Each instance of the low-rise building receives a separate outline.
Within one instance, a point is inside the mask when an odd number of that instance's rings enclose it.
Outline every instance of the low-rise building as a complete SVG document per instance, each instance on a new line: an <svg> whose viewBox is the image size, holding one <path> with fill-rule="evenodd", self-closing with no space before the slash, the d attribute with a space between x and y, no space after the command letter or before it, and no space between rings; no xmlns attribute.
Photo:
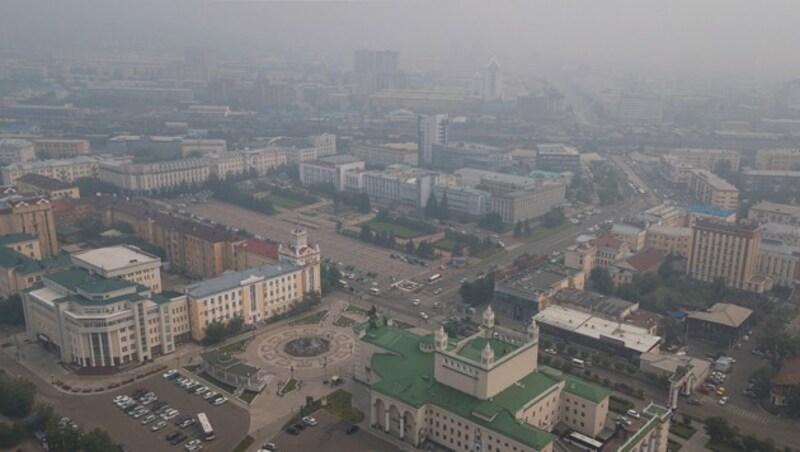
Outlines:
<svg viewBox="0 0 800 452"><path fill-rule="evenodd" d="M567 247L564 252L565 260L565 266L569 268L589 274L595 267L595 261L597 254L597 250L591 242L582 242Z"/></svg>
<svg viewBox="0 0 800 452"><path fill-rule="evenodd" d="M766 223L762 225L763 233L763 238L766 239L777 240L791 246L800 246L800 226L792 226L775 223Z"/></svg>
<svg viewBox="0 0 800 452"><path fill-rule="evenodd" d="M666 181L671 187L684 187L688 185L690 172L693 168L693 166L686 162L675 157L665 156L659 156L658 172Z"/></svg>
<svg viewBox="0 0 800 452"><path fill-rule="evenodd" d="M470 168L462 168L453 172L461 178L461 185L476 188L487 191L496 196L518 191L535 189L540 182L533 178Z"/></svg>
<svg viewBox="0 0 800 452"><path fill-rule="evenodd" d="M185 295L174 293L153 294L151 290L141 285L116 278L106 278L83 269L73 269L50 274L41 278L40 282L23 292L23 308L28 338L46 347L67 363L83 368L110 368L132 362L145 362L158 356L174 352L177 346L190 338L189 318Z"/></svg>
<svg viewBox="0 0 800 452"><path fill-rule="evenodd" d="M36 236L39 240L43 258L48 258L56 255L58 251L58 244L56 234L56 229L51 202L47 198L40 196L24 197L14 194L0 201L0 234L25 233Z"/></svg>
<svg viewBox="0 0 800 452"><path fill-rule="evenodd" d="M385 145L375 146L377 145L355 145L352 150L352 154L364 160L365 164L372 167L386 167L392 165L399 164L411 166L418 166L418 150L415 142L413 147L400 147Z"/></svg>
<svg viewBox="0 0 800 452"><path fill-rule="evenodd" d="M239 271L264 265L274 263L278 261L278 245L268 241L260 239L250 239L234 246L235 270Z"/></svg>
<svg viewBox="0 0 800 452"><path fill-rule="evenodd" d="M616 238L610 235L601 235L592 240L592 244L596 251L594 261L594 267L606 268L610 265L620 260L630 254L631 250L629 244L622 240Z"/></svg>
<svg viewBox="0 0 800 452"><path fill-rule="evenodd" d="M16 185L20 193L30 195L43 195L52 201L64 199L75 199L80 198L80 192L77 186L46 176L35 174L25 174L17 179Z"/></svg>
<svg viewBox="0 0 800 452"><path fill-rule="evenodd" d="M84 139L54 138L37 138L32 140L34 143L36 155L40 158L49 159L73 158L78 156L91 154L91 149L89 141Z"/></svg>
<svg viewBox="0 0 800 452"><path fill-rule="evenodd" d="M18 295L22 291L34 285L50 272L63 270L72 266L67 256L63 254L52 258L44 259L29 258L29 254L14 250L17 246L12 245L0 248L0 296L7 297ZM26 251L27 246L21 250Z"/></svg>
<svg viewBox="0 0 800 452"><path fill-rule="evenodd" d="M555 302L556 294L569 288L584 289L586 273L579 271L574 271L558 265L546 265L529 271L522 271L507 276L495 283L493 303L495 311L500 317L522 322L527 322L535 315Z"/></svg>
<svg viewBox="0 0 800 452"><path fill-rule="evenodd" d="M647 229L646 233L645 246L658 251L666 255L674 255L688 258L691 247L692 235L692 229L687 227L669 227L658 225L654 225Z"/></svg>
<svg viewBox="0 0 800 452"><path fill-rule="evenodd" d="M0 235L0 246L24 255L35 260L41 260L42 258L41 246L37 237L27 233L12 233L10 234Z"/></svg>
<svg viewBox="0 0 800 452"><path fill-rule="evenodd" d="M436 186L434 190L435 195L440 205L445 198L450 211L466 215L472 217L480 217L491 211L491 194L485 191L467 187L458 187Z"/></svg>
<svg viewBox="0 0 800 452"><path fill-rule="evenodd" d="M189 138L185 137L181 140L182 148L182 158L203 156L209 154L222 154L227 152L227 141L220 139Z"/></svg>
<svg viewBox="0 0 800 452"><path fill-rule="evenodd" d="M694 204L689 207L686 225L690 227L699 221L704 220L727 223L736 223L736 211L734 210L722 209L710 206L697 204Z"/></svg>
<svg viewBox="0 0 800 452"><path fill-rule="evenodd" d="M760 170L797 171L800 170L800 149L760 149L756 151L755 169Z"/></svg>
<svg viewBox="0 0 800 452"><path fill-rule="evenodd" d="M800 384L800 357L793 357L786 360L780 369L771 380L770 395L770 400L773 405L778 406L785 406L789 405L793 391L798 391Z"/></svg>
<svg viewBox="0 0 800 452"><path fill-rule="evenodd" d="M363 191L373 200L381 204L401 206L415 208L424 208L429 200L440 177L440 173L401 165L394 165L382 171L352 171L346 174L358 173L363 187Z"/></svg>
<svg viewBox="0 0 800 452"><path fill-rule="evenodd" d="M345 190L345 174L349 171L355 171L364 170L365 166L365 162L359 158L351 155L342 154L323 157L317 160L312 160L301 162L299 166L299 174L301 183L307 187L317 185L329 184L333 186L337 192Z"/></svg>
<svg viewBox="0 0 800 452"><path fill-rule="evenodd" d="M577 174L581 171L581 158L580 154L576 148L559 144L540 144L537 147L536 168L540 170L554 172L564 172L568 171Z"/></svg>
<svg viewBox="0 0 800 452"><path fill-rule="evenodd" d="M18 178L26 174L36 174L71 183L80 178L89 177L96 177L101 162L106 160L98 157L88 156L80 156L70 159L59 159L12 163L0 169L3 179L3 183L7 185L12 185L16 184Z"/></svg>
<svg viewBox="0 0 800 452"><path fill-rule="evenodd" d="M738 207L738 201L739 193L737 188L733 185L709 171L701 169L695 169L690 171L689 184L689 189L695 198L699 203L717 208L735 211Z"/></svg>
<svg viewBox="0 0 800 452"><path fill-rule="evenodd" d="M742 337L751 325L752 310L737 305L725 303L717 303L705 311L693 311L688 313L686 329L687 336L691 338L708 340L723 344L730 347Z"/></svg>
<svg viewBox="0 0 800 452"><path fill-rule="evenodd" d="M137 155L146 154L155 156L161 159L177 160L183 157L183 138L179 136L150 136L128 135L119 135L109 139L107 143L107 148L111 153L119 155Z"/></svg>
<svg viewBox="0 0 800 452"><path fill-rule="evenodd" d="M646 236L646 230L638 226L624 223L614 223L610 231L611 236L624 241L628 244L632 252L636 252L644 248Z"/></svg>
<svg viewBox="0 0 800 452"><path fill-rule="evenodd" d="M557 293L555 298L558 305L584 312L595 314L611 319L619 321L627 320L636 314L639 308L639 304L611 296L607 296L577 288L568 288Z"/></svg>
<svg viewBox="0 0 800 452"><path fill-rule="evenodd" d="M296 164L307 161L316 160L322 157L336 154L336 134L325 133L323 134L303 138L283 137L277 137L272 139L267 142L267 149L279 150L284 152L288 163Z"/></svg>
<svg viewBox="0 0 800 452"><path fill-rule="evenodd" d="M632 283L634 275L642 275L648 273L656 273L661 265L665 262L665 256L660 252L654 249L647 248L637 254L625 258L610 265L608 270L615 285L619 285Z"/></svg>
<svg viewBox="0 0 800 452"><path fill-rule="evenodd" d="M686 217L686 213L684 209L674 205L661 204L646 210L641 214L641 219L645 222L651 225L658 225L666 227L677 227L685 225Z"/></svg>
<svg viewBox="0 0 800 452"><path fill-rule="evenodd" d="M24 139L4 138L0 138L0 165L8 165L14 163L31 161L36 159L35 147L33 142Z"/></svg>
<svg viewBox="0 0 800 452"><path fill-rule="evenodd" d="M743 191L750 193L797 193L800 189L800 171L772 170L758 170L746 169L742 171L742 185Z"/></svg>
<svg viewBox="0 0 800 452"><path fill-rule="evenodd" d="M757 221L762 224L767 223L775 223L794 226L800 226L800 206L762 201L750 207L748 211L748 218Z"/></svg>
<svg viewBox="0 0 800 452"><path fill-rule="evenodd" d="M687 149L677 149L670 152L669 155L679 159L698 169L702 169L714 172L718 169L721 164L726 166L731 173L735 173L739 171L740 163L740 156L738 151L723 149Z"/></svg>
<svg viewBox="0 0 800 452"><path fill-rule="evenodd" d="M161 258L145 252L131 245L119 245L84 251L72 254L71 259L75 265L106 278L118 278L145 286L154 293L160 293L162 289L160 268L161 264Z"/></svg>

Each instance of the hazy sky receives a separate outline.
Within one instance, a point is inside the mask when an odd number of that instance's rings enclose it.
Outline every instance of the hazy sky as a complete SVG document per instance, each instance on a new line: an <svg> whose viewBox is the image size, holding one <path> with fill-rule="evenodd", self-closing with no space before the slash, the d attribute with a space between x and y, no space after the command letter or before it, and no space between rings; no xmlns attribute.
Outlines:
<svg viewBox="0 0 800 452"><path fill-rule="evenodd" d="M753 73L781 78L800 77L800 0L423 0L329 1L146 0L3 0L0 4L0 47L7 49L101 46L138 42L179 47L192 43L223 47L248 46L256 50L291 45L322 53L347 54L355 47L392 48L408 53L441 55L457 47L468 51L478 46L483 53L502 55L543 55L577 59L618 61L644 67L718 73Z"/></svg>

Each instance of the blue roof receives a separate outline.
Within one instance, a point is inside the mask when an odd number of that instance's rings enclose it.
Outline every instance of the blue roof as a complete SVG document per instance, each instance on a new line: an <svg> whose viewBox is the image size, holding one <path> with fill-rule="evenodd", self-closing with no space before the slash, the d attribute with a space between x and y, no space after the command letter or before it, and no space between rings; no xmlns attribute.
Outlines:
<svg viewBox="0 0 800 452"><path fill-rule="evenodd" d="M698 204L694 204L689 207L690 212L694 212L709 215L720 217L726 217L730 216L733 212L723 209L717 208L710 206Z"/></svg>
<svg viewBox="0 0 800 452"><path fill-rule="evenodd" d="M670 311L668 314L673 318L677 320L682 320L686 318L688 314L686 312L682 311Z"/></svg>

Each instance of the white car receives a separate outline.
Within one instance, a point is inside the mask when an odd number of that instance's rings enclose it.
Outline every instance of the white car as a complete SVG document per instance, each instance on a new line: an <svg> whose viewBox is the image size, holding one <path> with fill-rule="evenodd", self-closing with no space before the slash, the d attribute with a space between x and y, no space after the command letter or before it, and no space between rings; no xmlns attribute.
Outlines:
<svg viewBox="0 0 800 452"><path fill-rule="evenodd" d="M126 400L128 397L124 395L119 395L115 397L114 397L113 401L115 404L119 404Z"/></svg>
<svg viewBox="0 0 800 452"><path fill-rule="evenodd" d="M142 425L146 425L156 420L156 415L152 414L149 414L141 420Z"/></svg>
<svg viewBox="0 0 800 452"><path fill-rule="evenodd" d="M170 409L161 415L161 416L164 421L168 421L176 417L179 413L178 411L174 409Z"/></svg>
<svg viewBox="0 0 800 452"><path fill-rule="evenodd" d="M200 395L208 391L208 388L204 386L200 386L200 387L194 390L194 392L196 395Z"/></svg>
<svg viewBox="0 0 800 452"><path fill-rule="evenodd" d="M419 298L417 298L412 301L412 303L415 307L416 306L420 305L421 301Z"/></svg>
<svg viewBox="0 0 800 452"><path fill-rule="evenodd" d="M625 417L624 416L620 416L617 418L617 422L620 423L624 424L628 426L632 425L632 422Z"/></svg>
<svg viewBox="0 0 800 452"><path fill-rule="evenodd" d="M223 397L214 401L213 404L219 406L217 405L221 405L227 402L228 399L224 397Z"/></svg>
<svg viewBox="0 0 800 452"><path fill-rule="evenodd" d="M638 419L640 418L640 414L636 411L632 409L631 409L627 411L627 415L632 417L633 418Z"/></svg>
<svg viewBox="0 0 800 452"><path fill-rule="evenodd" d="M428 320L429 318L428 314L427 314L424 312L420 312L418 316L424 320Z"/></svg>
<svg viewBox="0 0 800 452"><path fill-rule="evenodd" d="M175 369L171 369L167 371L162 375L164 378L168 378L177 373L177 370Z"/></svg>
<svg viewBox="0 0 800 452"><path fill-rule="evenodd" d="M723 396L718 402L719 405L725 405L729 399L729 396Z"/></svg>
<svg viewBox="0 0 800 452"><path fill-rule="evenodd" d="M315 426L318 424L317 423L316 419L310 416L307 416L302 418L302 421L306 424L310 426Z"/></svg>
<svg viewBox="0 0 800 452"><path fill-rule="evenodd" d="M209 391L204 394L203 393L203 398L206 400L212 399L218 395L215 391Z"/></svg>

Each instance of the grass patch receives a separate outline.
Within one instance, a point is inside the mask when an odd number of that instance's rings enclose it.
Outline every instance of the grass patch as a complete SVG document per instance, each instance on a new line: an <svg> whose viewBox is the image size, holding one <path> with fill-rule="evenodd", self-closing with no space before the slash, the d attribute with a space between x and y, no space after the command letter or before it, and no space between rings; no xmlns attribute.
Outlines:
<svg viewBox="0 0 800 452"><path fill-rule="evenodd" d="M451 239L442 239L433 243L433 246L438 249L449 252L452 252L456 245L456 241Z"/></svg>
<svg viewBox="0 0 800 452"><path fill-rule="evenodd" d="M530 236L523 239L528 243L535 242L545 239L550 236L566 230L572 226L570 223L566 223L559 226L552 228L548 228L541 225L537 226L533 228Z"/></svg>
<svg viewBox="0 0 800 452"><path fill-rule="evenodd" d="M242 353L246 350L247 345L251 339L247 338L218 348L219 351L226 352L233 354Z"/></svg>
<svg viewBox="0 0 800 452"><path fill-rule="evenodd" d="M326 316L328 314L328 310L323 310L307 316L294 321L289 324L293 326L312 324L317 324L323 320Z"/></svg>
<svg viewBox="0 0 800 452"><path fill-rule="evenodd" d="M710 441L704 446L709 450L716 452L738 452L740 449L730 445L712 441Z"/></svg>
<svg viewBox="0 0 800 452"><path fill-rule="evenodd" d="M343 327L348 328L346 327L351 327L357 323L357 322L349 318L344 316L340 316L334 323L335 326Z"/></svg>
<svg viewBox="0 0 800 452"><path fill-rule="evenodd" d="M668 439L667 450L669 452L675 452L679 451L682 447L683 446L679 443L671 439Z"/></svg>
<svg viewBox="0 0 800 452"><path fill-rule="evenodd" d="M232 394L236 389L235 387L223 382L218 380L209 374L205 372L202 373L198 374L198 378L199 377L205 380L219 388L227 392Z"/></svg>
<svg viewBox="0 0 800 452"><path fill-rule="evenodd" d="M611 396L609 400L609 410L613 411L617 413L623 414L627 413L628 410L633 408L634 404L627 400L613 396Z"/></svg>
<svg viewBox="0 0 800 452"><path fill-rule="evenodd" d="M396 320L393 320L394 326L401 329L408 329L413 328L416 326L399 320L394 319Z"/></svg>
<svg viewBox="0 0 800 452"><path fill-rule="evenodd" d="M302 407L300 411L289 420L284 427L285 428L301 420L302 417L312 414L321 409L325 409L334 415L351 424L357 424L363 421L365 417L364 414L352 406L352 394L342 389L338 389L327 396L327 404L323 407L321 400L316 400L311 404Z"/></svg>
<svg viewBox="0 0 800 452"><path fill-rule="evenodd" d="M193 373L202 366L198 365L190 365L188 366L184 366L184 370L185 369L190 372Z"/></svg>
<svg viewBox="0 0 800 452"><path fill-rule="evenodd" d="M672 423L669 430L672 433L684 439L689 439L696 433L696 429L692 427L682 423Z"/></svg>
<svg viewBox="0 0 800 452"><path fill-rule="evenodd" d="M240 443L235 447L233 451L236 452L246 452L251 445L255 442L254 438L248 435L240 441Z"/></svg>
<svg viewBox="0 0 800 452"><path fill-rule="evenodd" d="M249 404L251 404L254 399L258 396L259 392L244 390L238 397L239 399L244 401Z"/></svg>
<svg viewBox="0 0 800 452"><path fill-rule="evenodd" d="M369 312L367 309L364 309L352 304L349 304L345 311L351 313L356 313L364 316L368 316Z"/></svg>
<svg viewBox="0 0 800 452"><path fill-rule="evenodd" d="M397 238L406 239L413 238L425 235L427 234L422 231L405 226L396 225L391 223L384 222L373 220L361 224L363 225L368 225L374 232L386 232L393 233Z"/></svg>
<svg viewBox="0 0 800 452"><path fill-rule="evenodd" d="M278 194L271 194L265 198L275 205L287 209L292 210L311 204L305 202L294 199L289 198Z"/></svg>
<svg viewBox="0 0 800 452"><path fill-rule="evenodd" d="M298 382L295 378L291 378L278 390L278 395L283 396L293 391L297 388L297 384Z"/></svg>
<svg viewBox="0 0 800 452"><path fill-rule="evenodd" d="M473 256L483 260L494 258L498 258L501 256L505 255L506 251L505 249L497 247L493 247L482 251Z"/></svg>

